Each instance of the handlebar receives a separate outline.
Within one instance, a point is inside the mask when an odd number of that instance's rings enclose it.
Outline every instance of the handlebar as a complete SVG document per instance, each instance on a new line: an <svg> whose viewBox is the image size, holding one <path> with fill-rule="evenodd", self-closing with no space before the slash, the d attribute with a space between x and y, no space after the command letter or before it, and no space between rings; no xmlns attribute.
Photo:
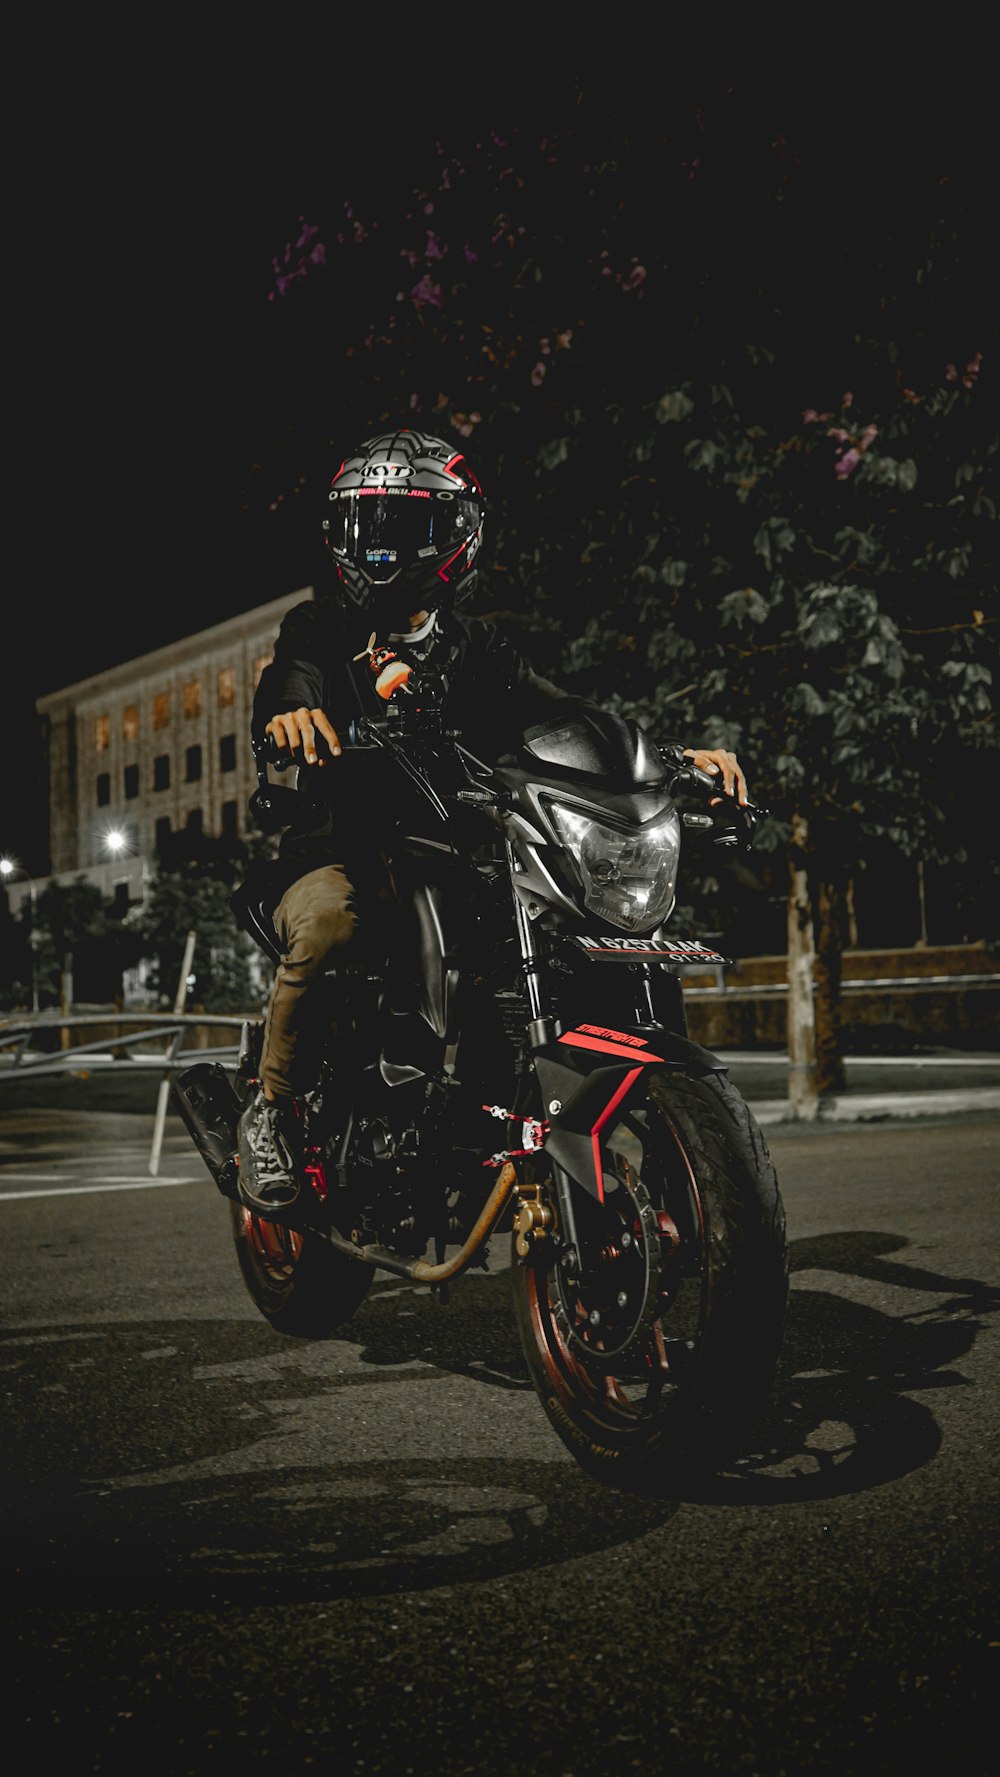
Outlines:
<svg viewBox="0 0 1000 1777"><path fill-rule="evenodd" d="M711 831L711 843L721 847L738 847L747 853L752 849L754 828L770 811L750 802L741 804L733 794L726 792L718 776L693 764L679 743L659 743L657 750L671 775L670 794L686 794L713 807L708 815L683 814L684 825ZM338 764L321 732L315 735L317 759L311 766L298 751L280 748L270 734L254 746L258 777L257 814L275 818L289 797L309 800L309 789L302 782L296 791L269 783L268 767L282 773L296 766L311 774L320 764ZM458 732L442 729L439 722L427 722L423 738L449 742L451 754L465 776L468 788L455 791L457 802L502 808L509 800L508 792L495 781L492 768L462 746ZM398 704L387 704L395 719L379 724L362 714L338 730L342 753L390 750L399 754L399 740L414 738L421 725L411 725ZM414 716L440 714L433 706L423 711L414 708ZM311 779L318 790L318 779Z"/></svg>
<svg viewBox="0 0 1000 1777"><path fill-rule="evenodd" d="M736 848L748 852L752 849L754 832L759 820L767 816L768 810L750 802L740 803L734 794L726 792L717 775L702 769L686 758L682 746L671 743L659 747L660 755L673 773L671 788L673 794L687 792L700 801L713 804L711 812L705 815L686 814L681 817L686 826L711 831L711 843L722 848Z"/></svg>

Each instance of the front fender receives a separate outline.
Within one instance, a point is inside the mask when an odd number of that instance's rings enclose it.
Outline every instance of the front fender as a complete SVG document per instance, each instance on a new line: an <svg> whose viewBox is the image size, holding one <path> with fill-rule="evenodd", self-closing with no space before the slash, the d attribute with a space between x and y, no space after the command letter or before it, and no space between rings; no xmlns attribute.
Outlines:
<svg viewBox="0 0 1000 1777"><path fill-rule="evenodd" d="M727 1072L725 1065L709 1051L673 1031L634 1026L623 1030L582 1023L534 1051L533 1062L540 1085L543 1113L550 1127L543 1147L556 1164L599 1201L604 1202L604 1159L601 1146L602 1131L633 1095L642 1090L641 1078L648 1067L670 1068L700 1076Z"/></svg>

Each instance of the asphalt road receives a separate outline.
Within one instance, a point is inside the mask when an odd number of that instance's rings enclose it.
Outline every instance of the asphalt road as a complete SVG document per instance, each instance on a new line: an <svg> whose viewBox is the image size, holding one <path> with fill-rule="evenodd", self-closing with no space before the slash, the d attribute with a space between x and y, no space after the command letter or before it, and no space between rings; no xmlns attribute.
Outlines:
<svg viewBox="0 0 1000 1777"><path fill-rule="evenodd" d="M768 1131L789 1215L794 1279L785 1353L773 1401L748 1459L712 1482L661 1500L637 1499L584 1478L549 1428L529 1386L510 1311L505 1255L458 1282L447 1307L423 1289L386 1277L342 1335L319 1345L281 1339L256 1315L233 1260L227 1209L173 1117L155 1181L148 1176L150 1117L0 1102L0 1217L3 1223L4 1589L8 1627L6 1740L67 1773L270 1771L548 1777L681 1773L881 1777L942 1762L970 1777L990 1770L998 1670L999 1116Z"/></svg>

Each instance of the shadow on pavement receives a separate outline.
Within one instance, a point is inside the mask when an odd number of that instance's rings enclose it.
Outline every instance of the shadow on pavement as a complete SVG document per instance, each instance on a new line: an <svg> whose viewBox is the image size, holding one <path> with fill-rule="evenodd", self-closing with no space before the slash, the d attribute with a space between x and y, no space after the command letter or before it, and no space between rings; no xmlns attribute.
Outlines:
<svg viewBox="0 0 1000 1777"><path fill-rule="evenodd" d="M907 1244L891 1235L843 1233L800 1242L793 1250L793 1287L782 1371L754 1450L730 1471L653 1498L588 1480L544 1424L527 1377L510 1311L508 1274L470 1276L449 1309L407 1285L378 1288L339 1336L317 1343L283 1339L266 1326L229 1321L10 1329L0 1343L9 1397L4 1562L10 1603L282 1603L419 1590L538 1568L636 1539L665 1522L683 1500L727 1506L819 1499L877 1486L931 1460L941 1440L932 1409L911 1392L966 1386L958 1365L998 1303L996 1290L892 1262ZM816 1285L834 1276L904 1285L905 1307L885 1313ZM934 1303L913 1312L913 1291L934 1292Z"/></svg>

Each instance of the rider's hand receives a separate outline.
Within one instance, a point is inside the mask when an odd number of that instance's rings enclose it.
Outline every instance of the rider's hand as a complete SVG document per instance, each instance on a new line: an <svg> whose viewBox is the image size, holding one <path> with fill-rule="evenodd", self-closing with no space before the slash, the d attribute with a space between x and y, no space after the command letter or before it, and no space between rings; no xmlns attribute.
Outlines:
<svg viewBox="0 0 1000 1777"><path fill-rule="evenodd" d="M710 750L685 748L683 753L701 770L714 774L721 772L726 795L733 796L734 788L738 788L738 802L744 806L747 801L747 783L735 753L719 749Z"/></svg>
<svg viewBox="0 0 1000 1777"><path fill-rule="evenodd" d="M322 708L311 709L304 707L277 714L266 724L265 734L271 736L280 751L290 753L294 759L300 747L306 763L323 765L326 761L317 757L316 736L317 730L328 743L332 757L340 756L342 748L337 733Z"/></svg>

